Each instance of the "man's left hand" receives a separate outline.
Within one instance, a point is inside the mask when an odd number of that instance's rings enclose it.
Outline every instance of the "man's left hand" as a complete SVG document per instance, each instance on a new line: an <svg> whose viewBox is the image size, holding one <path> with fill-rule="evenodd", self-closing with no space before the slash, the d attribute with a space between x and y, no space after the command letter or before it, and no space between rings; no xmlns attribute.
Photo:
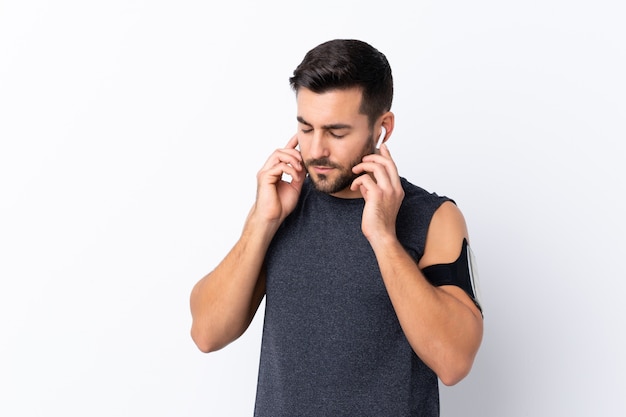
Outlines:
<svg viewBox="0 0 626 417"><path fill-rule="evenodd" d="M404 197L404 192L397 169L386 144L382 144L379 153L364 156L362 162L351 169L356 174L365 173L369 175L362 175L353 181L351 187L353 191L359 190L365 201L362 222L362 231L368 240L383 238L396 238L396 220L399 209Z"/></svg>

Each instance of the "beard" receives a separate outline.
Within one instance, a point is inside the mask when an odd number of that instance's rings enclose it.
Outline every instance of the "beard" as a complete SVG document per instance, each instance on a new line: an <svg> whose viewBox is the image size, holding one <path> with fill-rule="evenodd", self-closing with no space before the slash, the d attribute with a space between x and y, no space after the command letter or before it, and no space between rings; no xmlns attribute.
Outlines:
<svg viewBox="0 0 626 417"><path fill-rule="evenodd" d="M352 168L362 162L362 158L367 155L371 154L375 152L375 145L373 142L373 136L371 133L366 144L357 157L346 166L330 161L328 157L307 160L304 165L316 190L329 194L333 194L341 191L351 186L352 182L358 177L364 174L353 174ZM333 178L323 174L310 174L309 166L323 166L335 169L336 176Z"/></svg>

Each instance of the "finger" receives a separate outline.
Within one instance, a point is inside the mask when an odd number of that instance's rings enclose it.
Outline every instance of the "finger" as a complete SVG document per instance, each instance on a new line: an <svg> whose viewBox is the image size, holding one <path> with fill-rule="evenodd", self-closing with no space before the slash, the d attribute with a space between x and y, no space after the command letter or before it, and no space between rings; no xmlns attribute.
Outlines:
<svg viewBox="0 0 626 417"><path fill-rule="evenodd" d="M285 147L286 148L295 149L299 143L297 134L296 134L291 138L290 139Z"/></svg>
<svg viewBox="0 0 626 417"><path fill-rule="evenodd" d="M393 183L392 178L392 174L396 173L389 173L389 169L384 163L368 162L362 162L353 168L353 172L356 174L363 172L371 173L374 177L376 183L379 187L384 188L391 188Z"/></svg>
<svg viewBox="0 0 626 417"><path fill-rule="evenodd" d="M381 153L368 154L363 157L363 161L375 161L381 163L386 161L391 162L395 167L395 163L392 158L388 148L386 144L383 144L380 149Z"/></svg>
<svg viewBox="0 0 626 417"><path fill-rule="evenodd" d="M370 193L376 191L380 192L380 189L374 181L369 175L362 175L354 180L351 185L350 189L353 191L359 190L365 200L368 200Z"/></svg>
<svg viewBox="0 0 626 417"><path fill-rule="evenodd" d="M283 151L288 153L294 156L299 160L297 161L302 161L302 157L300 151L296 149L299 144L299 142L297 134L294 134L290 139L283 150Z"/></svg>
<svg viewBox="0 0 626 417"><path fill-rule="evenodd" d="M278 156L281 161L286 162L288 158L290 161L295 159L296 165L300 166L302 161L302 157L299 151L292 148L282 148L284 149L279 149L276 151ZM288 162L291 163L293 162Z"/></svg>
<svg viewBox="0 0 626 417"><path fill-rule="evenodd" d="M387 168L384 161L365 160L365 159L360 163L353 167L352 170L355 174L366 172L373 172L377 169L385 169Z"/></svg>
<svg viewBox="0 0 626 417"><path fill-rule="evenodd" d="M306 177L306 175L304 171L298 171L293 175L291 175L291 182L290 180L291 185L295 187L297 190L301 190L301 189Z"/></svg>
<svg viewBox="0 0 626 417"><path fill-rule="evenodd" d="M374 162L386 166L390 178L394 186L401 186L401 184L396 164L392 158L386 143L381 146L381 153L377 155L373 154L363 157L363 162Z"/></svg>
<svg viewBox="0 0 626 417"><path fill-rule="evenodd" d="M293 178L297 178L298 179L303 176L302 172L295 169L292 165L285 163L278 163L259 172L258 178L260 182L272 183L276 183L281 180L284 174L288 175Z"/></svg>
<svg viewBox="0 0 626 417"><path fill-rule="evenodd" d="M363 157L363 160L383 161L389 161L393 163L395 166L395 163L392 157L388 147L386 143L383 143L379 149L380 151L379 153L375 153L367 155Z"/></svg>
<svg viewBox="0 0 626 417"><path fill-rule="evenodd" d="M386 143L383 143L380 147L381 155L383 155L385 157L391 158L391 154L388 147Z"/></svg>
<svg viewBox="0 0 626 417"><path fill-rule="evenodd" d="M302 165L301 163L302 159L301 155L297 150L290 148L284 148L275 150L266 161L262 169L267 169L279 163L285 163L290 164L295 167L299 170L302 170Z"/></svg>

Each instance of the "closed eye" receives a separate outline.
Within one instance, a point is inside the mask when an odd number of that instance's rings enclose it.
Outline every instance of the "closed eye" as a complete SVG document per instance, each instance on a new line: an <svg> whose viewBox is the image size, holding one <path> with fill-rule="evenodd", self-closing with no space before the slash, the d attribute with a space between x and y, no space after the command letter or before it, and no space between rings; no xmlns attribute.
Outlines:
<svg viewBox="0 0 626 417"><path fill-rule="evenodd" d="M338 134L332 131L329 132L331 136L337 139L340 139L346 136L346 134Z"/></svg>

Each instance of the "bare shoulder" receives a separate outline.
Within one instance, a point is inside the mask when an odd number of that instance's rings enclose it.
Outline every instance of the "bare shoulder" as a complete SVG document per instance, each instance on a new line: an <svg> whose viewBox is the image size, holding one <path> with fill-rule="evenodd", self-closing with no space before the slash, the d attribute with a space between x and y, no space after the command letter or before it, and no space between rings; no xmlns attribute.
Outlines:
<svg viewBox="0 0 626 417"><path fill-rule="evenodd" d="M441 263L450 263L455 261L458 257L461 251L463 239L469 239L466 222L464 217L457 205L450 201L446 201L435 212L431 220L428 231L425 245L424 254L419 263L419 268Z"/></svg>

